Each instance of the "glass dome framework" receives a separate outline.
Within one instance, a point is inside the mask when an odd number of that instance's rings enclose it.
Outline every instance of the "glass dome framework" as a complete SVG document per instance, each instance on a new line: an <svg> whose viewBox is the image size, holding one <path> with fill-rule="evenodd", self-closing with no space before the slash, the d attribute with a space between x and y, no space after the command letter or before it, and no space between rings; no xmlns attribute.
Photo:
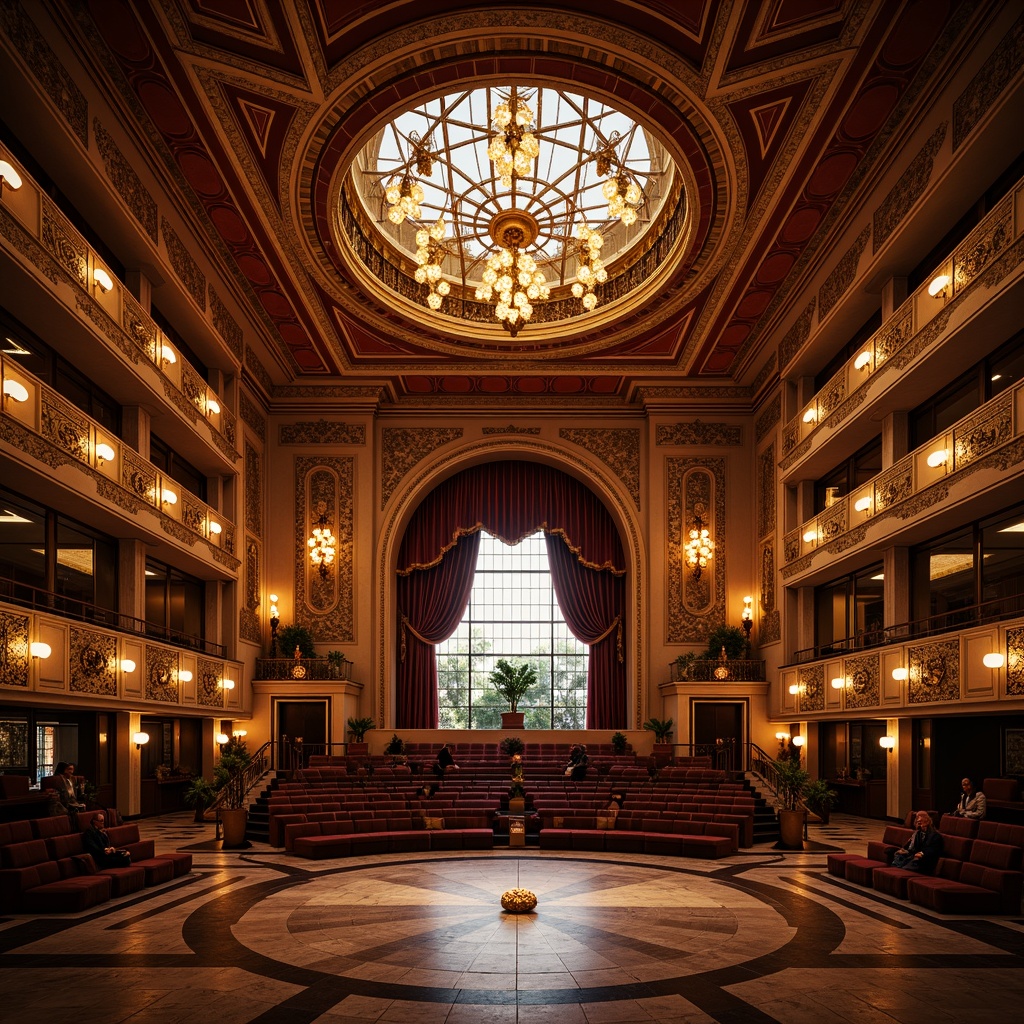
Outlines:
<svg viewBox="0 0 1024 1024"><path fill-rule="evenodd" d="M536 225L536 234L522 248L543 271L553 295L562 316L584 314L583 302L570 296L587 245L581 241L581 224L603 235L602 261L614 277L615 264L641 243L670 191L675 169L664 147L645 127L599 100L549 87L517 87L519 98L525 100L535 116L529 129L537 136L540 152L526 177L513 176L510 186L504 186L486 152L495 133L494 111L512 92L511 83L452 93L426 100L395 118L376 133L353 164L352 178L366 217L387 247L415 267L418 231L431 228L442 218L447 228L440 257L441 272L455 299L469 300L484 279L488 259L499 247L491 227L507 210L523 211ZM634 182L641 193L636 222L630 226L609 213L609 179ZM406 211L397 224L387 216L399 193ZM447 299L438 312L456 314ZM426 309L428 289L424 286L422 300Z"/></svg>

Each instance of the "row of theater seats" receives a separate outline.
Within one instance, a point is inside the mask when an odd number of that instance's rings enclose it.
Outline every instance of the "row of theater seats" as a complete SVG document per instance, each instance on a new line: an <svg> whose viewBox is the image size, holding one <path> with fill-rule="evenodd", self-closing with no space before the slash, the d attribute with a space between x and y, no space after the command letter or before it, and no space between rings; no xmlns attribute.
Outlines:
<svg viewBox="0 0 1024 1024"><path fill-rule="evenodd" d="M386 853L492 849L494 844L493 813L446 815L442 817L418 814L381 815L368 812L339 811L328 814L311 815L304 821L283 823L283 841L286 851L308 859L325 859Z"/></svg>
<svg viewBox="0 0 1024 1024"><path fill-rule="evenodd" d="M153 839L142 840L136 823L113 825L106 829L111 844L131 853L131 866L99 869L84 847L82 836L95 812L81 813L75 829L67 815L0 823L0 912L65 913L78 912L147 887L164 883L192 871L192 857L189 853L172 852L156 855Z"/></svg>
<svg viewBox="0 0 1024 1024"><path fill-rule="evenodd" d="M943 838L943 852L932 874L921 874L892 866L894 854L913 835L912 827L888 825L881 840L868 842L866 856L833 852L827 856L827 871L834 876L942 913L955 914L1020 914L1024 876L1024 826L974 820L942 815L938 826Z"/></svg>

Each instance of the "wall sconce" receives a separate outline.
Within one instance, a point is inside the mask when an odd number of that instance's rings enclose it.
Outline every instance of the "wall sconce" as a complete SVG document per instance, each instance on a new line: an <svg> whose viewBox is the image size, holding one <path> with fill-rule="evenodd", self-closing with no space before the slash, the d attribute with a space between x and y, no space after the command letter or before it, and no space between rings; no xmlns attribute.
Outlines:
<svg viewBox="0 0 1024 1024"><path fill-rule="evenodd" d="M794 683L789 686L788 690L789 694L795 696L799 695L803 692L804 688L801 684Z"/></svg>
<svg viewBox="0 0 1024 1024"><path fill-rule="evenodd" d="M839 690L843 689L846 685L846 681L845 677L837 677L831 679L831 687L834 689Z"/></svg>
<svg viewBox="0 0 1024 1024"><path fill-rule="evenodd" d="M813 529L809 529L811 530L806 531L802 536L803 541L807 543L813 543L817 538L817 532Z"/></svg>
<svg viewBox="0 0 1024 1024"><path fill-rule="evenodd" d="M812 407L805 412L802 418L802 422L806 424L815 424L817 421L817 409Z"/></svg>
<svg viewBox="0 0 1024 1024"><path fill-rule="evenodd" d="M775 737L782 745L790 739L790 734L785 731L779 731L775 733Z"/></svg>
<svg viewBox="0 0 1024 1024"><path fill-rule="evenodd" d="M318 518L307 544L312 564L317 570L322 580L326 580L328 575L328 566L332 565L335 557L336 543L328 522L327 513L327 505L323 500L317 503Z"/></svg>
<svg viewBox="0 0 1024 1024"><path fill-rule="evenodd" d="M9 162L0 160L0 199L2 199L2 195L4 184L14 192L22 186L22 180L20 175Z"/></svg>
<svg viewBox="0 0 1024 1024"><path fill-rule="evenodd" d="M35 659L45 659L49 658L52 652L50 645L39 641L30 643L29 648L30 656Z"/></svg>
<svg viewBox="0 0 1024 1024"><path fill-rule="evenodd" d="M866 512L870 511L872 503L872 498L868 495L857 500L854 505L855 512Z"/></svg>
<svg viewBox="0 0 1024 1024"><path fill-rule="evenodd" d="M137 751L141 750L141 746L149 742L149 734L145 732L140 731L133 734L132 740L135 744Z"/></svg>
<svg viewBox="0 0 1024 1024"><path fill-rule="evenodd" d="M221 408L218 402L213 397L207 397L207 413L215 415L221 413Z"/></svg>
<svg viewBox="0 0 1024 1024"><path fill-rule="evenodd" d="M222 532L222 526L218 522L211 520L208 527L210 535L219 536Z"/></svg>
<svg viewBox="0 0 1024 1024"><path fill-rule="evenodd" d="M188 669L179 671L178 676L179 681L187 683L192 681L193 677L193 673Z"/></svg>
<svg viewBox="0 0 1024 1024"><path fill-rule="evenodd" d="M277 604L278 598L277 594L269 594L271 604L270 609L271 644L270 653L270 657L273 658L277 656L277 633L280 622L279 612Z"/></svg>
<svg viewBox="0 0 1024 1024"><path fill-rule="evenodd" d="M892 678L897 681L906 681L909 677L909 669L905 667L898 667L892 671Z"/></svg>
<svg viewBox="0 0 1024 1024"><path fill-rule="evenodd" d="M113 461L115 457L115 451L109 444L103 443L98 443L95 448L97 460L109 462Z"/></svg>
<svg viewBox="0 0 1024 1024"><path fill-rule="evenodd" d="M886 735L879 738L879 745L890 754L895 746L895 738L891 736Z"/></svg>
<svg viewBox="0 0 1024 1024"><path fill-rule="evenodd" d="M1002 653L993 652L985 655L982 660L985 667L991 669L998 669L1003 667L1005 659Z"/></svg>
<svg viewBox="0 0 1024 1024"><path fill-rule="evenodd" d="M235 681L229 678L221 679L221 685L224 690L229 691L235 689Z"/></svg>
<svg viewBox="0 0 1024 1024"><path fill-rule="evenodd" d="M163 489L161 492L161 500L163 504L174 506L177 503L178 497L176 493L169 489Z"/></svg>
<svg viewBox="0 0 1024 1024"><path fill-rule="evenodd" d="M694 505L694 517L693 526L689 532L689 539L686 543L684 549L685 560L691 571L694 580L699 580L703 571L707 566L714 553L714 543L705 524L704 517L707 513L706 507L701 502Z"/></svg>
<svg viewBox="0 0 1024 1024"><path fill-rule="evenodd" d="M229 736L222 732L217 734L216 738L216 742L222 746L229 742Z"/></svg>
<svg viewBox="0 0 1024 1024"><path fill-rule="evenodd" d="M927 457L926 461L928 466L932 468L938 468L947 464L949 456L948 450L944 448L931 452Z"/></svg>
<svg viewBox="0 0 1024 1024"><path fill-rule="evenodd" d="M122 659L119 664L120 668L123 673L130 673L135 671L136 667L135 661L128 659Z"/></svg>
<svg viewBox="0 0 1024 1024"><path fill-rule="evenodd" d="M12 379L5 379L3 383L3 395L17 402L22 403L28 400L29 394L24 385L17 381Z"/></svg>
<svg viewBox="0 0 1024 1024"><path fill-rule="evenodd" d="M176 363L177 359L175 352L168 344L162 344L160 351L161 357L163 364L172 365Z"/></svg>
<svg viewBox="0 0 1024 1024"><path fill-rule="evenodd" d="M928 285L928 293L931 297L945 299L948 295L948 290L951 280L947 274L942 274L935 277Z"/></svg>
<svg viewBox="0 0 1024 1024"><path fill-rule="evenodd" d="M113 286L113 282L107 271L100 267L94 268L93 277L94 284L104 293L109 292Z"/></svg>
<svg viewBox="0 0 1024 1024"><path fill-rule="evenodd" d="M854 362L854 370L861 370L870 366L872 356L870 351L866 350L859 353Z"/></svg>
<svg viewBox="0 0 1024 1024"><path fill-rule="evenodd" d="M748 595L743 598L743 609L741 615L741 625L744 631L747 647L749 653L750 640L750 636L752 628L752 597Z"/></svg>
<svg viewBox="0 0 1024 1024"><path fill-rule="evenodd" d="M805 745L806 737L799 734L792 737L792 745L799 748Z"/></svg>
<svg viewBox="0 0 1024 1024"><path fill-rule="evenodd" d="M240 740L245 738L247 735L247 731L243 729L232 730L232 736L236 739Z"/></svg>

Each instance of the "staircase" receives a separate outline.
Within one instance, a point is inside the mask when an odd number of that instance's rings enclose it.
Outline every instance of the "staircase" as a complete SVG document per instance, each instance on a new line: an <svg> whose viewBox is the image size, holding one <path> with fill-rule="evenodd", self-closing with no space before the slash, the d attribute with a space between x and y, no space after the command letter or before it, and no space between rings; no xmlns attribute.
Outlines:
<svg viewBox="0 0 1024 1024"><path fill-rule="evenodd" d="M755 810L753 832L754 846L767 843L774 844L781 840L777 816L773 807L762 795L758 787L763 782L749 772L744 775L744 782L755 802Z"/></svg>
<svg viewBox="0 0 1024 1024"><path fill-rule="evenodd" d="M246 840L269 843L269 814L267 801L286 773L277 770L269 780L269 782L249 806L245 836Z"/></svg>

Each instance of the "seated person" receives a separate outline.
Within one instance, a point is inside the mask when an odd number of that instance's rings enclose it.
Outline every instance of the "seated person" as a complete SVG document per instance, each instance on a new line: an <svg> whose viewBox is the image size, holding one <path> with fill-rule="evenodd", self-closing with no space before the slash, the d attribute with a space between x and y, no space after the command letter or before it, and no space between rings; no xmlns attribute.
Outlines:
<svg viewBox="0 0 1024 1024"><path fill-rule="evenodd" d="M131 856L127 850L119 850L111 845L107 834L104 829L105 817L102 813L97 813L91 819L90 828L83 833L83 844L86 852L90 854L99 868L124 867L131 865Z"/></svg>
<svg viewBox="0 0 1024 1024"><path fill-rule="evenodd" d="M575 743L571 749L569 761L565 769L564 774L572 779L577 780L585 778L587 773L588 759L585 747Z"/></svg>
<svg viewBox="0 0 1024 1024"><path fill-rule="evenodd" d="M77 812L86 810L86 804L80 800L80 794L75 781L75 767L73 763L61 761L57 764L53 779L53 786L62 806L68 815L74 818Z"/></svg>
<svg viewBox="0 0 1024 1024"><path fill-rule="evenodd" d="M953 812L954 816L979 820L985 817L987 809L987 800L984 793L977 790L970 778L963 778L962 783L962 794L958 804Z"/></svg>
<svg viewBox="0 0 1024 1024"><path fill-rule="evenodd" d="M933 826L932 818L926 810L917 811L914 818L915 832L907 842L894 855L893 866L923 873L932 873L943 849L943 837Z"/></svg>
<svg viewBox="0 0 1024 1024"><path fill-rule="evenodd" d="M439 750L436 761L433 767L434 774L442 778L449 770L458 770L458 765L454 762L454 758L448 744L446 742Z"/></svg>

